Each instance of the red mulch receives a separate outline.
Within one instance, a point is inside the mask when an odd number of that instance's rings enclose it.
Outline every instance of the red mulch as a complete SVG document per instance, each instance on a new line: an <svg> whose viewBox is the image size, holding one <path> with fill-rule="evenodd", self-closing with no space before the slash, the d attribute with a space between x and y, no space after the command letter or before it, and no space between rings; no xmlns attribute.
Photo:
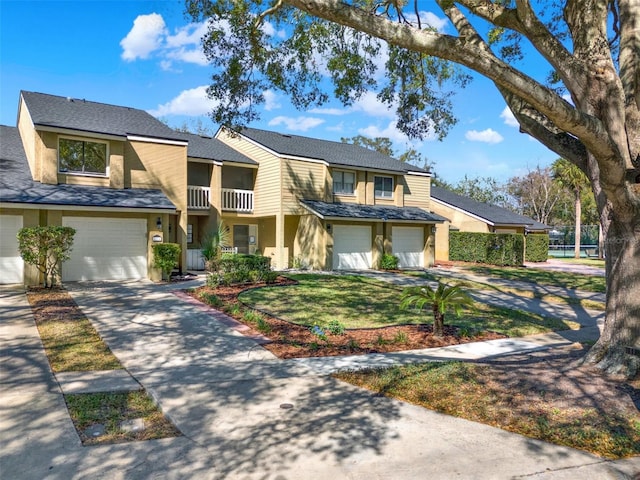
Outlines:
<svg viewBox="0 0 640 480"><path fill-rule="evenodd" d="M238 295L247 289L264 287L266 284L222 286L214 288L204 286L187 293L199 301L198 294L204 292L216 295L225 304L220 309L230 316L250 328L244 334L263 336L269 339L263 346L280 358L292 358L380 353L439 347L493 339L506 338L506 336L495 332L483 332L471 337L460 337L458 328L454 326L445 326L445 336L439 338L433 336L432 324L410 325L402 325L378 328L356 329L347 329L343 335L327 335L327 341L322 340L312 333L308 327L302 326L262 313L268 329L258 330L256 324L245 321L241 314L233 316L229 311L229 306L239 303ZM295 280L279 277L276 283L268 286L282 286L296 284Z"/></svg>

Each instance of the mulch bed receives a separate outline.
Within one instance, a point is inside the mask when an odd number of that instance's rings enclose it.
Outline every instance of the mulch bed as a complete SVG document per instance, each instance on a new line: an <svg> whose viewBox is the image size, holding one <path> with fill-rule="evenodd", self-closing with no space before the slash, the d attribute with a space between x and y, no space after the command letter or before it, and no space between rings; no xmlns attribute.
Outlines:
<svg viewBox="0 0 640 480"><path fill-rule="evenodd" d="M297 325L261 312L268 327L258 330L257 325L246 321L241 313L235 315L230 312L230 306L240 303L245 310L249 308L238 301L238 296L247 289L264 287L266 284L220 286L215 288L204 286L187 293L199 301L202 293L215 294L225 305L221 308L226 314L249 327L245 334L253 336L263 336L269 339L263 346L279 358L296 358L381 353L441 347L465 343L505 338L505 335L493 332L482 332L470 337L461 336L458 328L454 326L445 326L445 337L434 337L432 324L402 325L377 328L357 329L347 329L343 335L327 335L327 342L312 333L308 327ZM294 280L279 276L277 282L268 286L283 286L297 284Z"/></svg>

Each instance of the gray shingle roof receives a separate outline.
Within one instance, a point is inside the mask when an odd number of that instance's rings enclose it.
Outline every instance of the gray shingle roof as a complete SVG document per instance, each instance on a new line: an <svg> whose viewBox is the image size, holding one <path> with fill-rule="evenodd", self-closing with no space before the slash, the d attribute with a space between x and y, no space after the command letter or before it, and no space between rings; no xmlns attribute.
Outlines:
<svg viewBox="0 0 640 480"><path fill-rule="evenodd" d="M145 111L133 108L112 105L34 92L22 91L21 94L24 99L33 122L37 126L62 128L84 132L121 136L133 135L172 140L182 140L180 134L161 122Z"/></svg>
<svg viewBox="0 0 640 480"><path fill-rule="evenodd" d="M189 142L188 147L188 157L218 161L239 163L253 165L258 165L258 163L246 156L230 147L218 139L189 133L180 133L181 137L185 140Z"/></svg>
<svg viewBox="0 0 640 480"><path fill-rule="evenodd" d="M468 197L463 196L441 187L431 186L431 197L454 207L458 208L483 219L495 225L503 225L524 226L528 230L549 230L550 227L525 216L513 212L507 209L498 206L476 201Z"/></svg>
<svg viewBox="0 0 640 480"><path fill-rule="evenodd" d="M284 134L252 128L245 128L240 131L240 134L260 144L281 155L323 160L333 166L340 166L387 171L400 173L413 172L427 173L424 169L397 160L370 149L356 145L293 135Z"/></svg>
<svg viewBox="0 0 640 480"><path fill-rule="evenodd" d="M96 207L137 208L159 209L172 211L176 208L161 190L150 189L115 189L100 187L62 184L58 185L43 184L33 181L18 129L14 127L0 126L0 202L48 205L66 205Z"/></svg>
<svg viewBox="0 0 640 480"><path fill-rule="evenodd" d="M301 203L314 213L323 218L337 218L366 220L397 221L408 221L418 223L440 223L446 220L446 219L436 214L427 212L417 207L402 207L375 205L367 205L347 203L332 203L310 200L302 200Z"/></svg>

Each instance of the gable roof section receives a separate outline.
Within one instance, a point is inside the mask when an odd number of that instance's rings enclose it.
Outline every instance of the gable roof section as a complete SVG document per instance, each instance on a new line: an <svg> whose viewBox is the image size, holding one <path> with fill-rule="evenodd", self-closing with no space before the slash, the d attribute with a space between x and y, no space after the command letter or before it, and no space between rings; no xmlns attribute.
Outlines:
<svg viewBox="0 0 640 480"><path fill-rule="evenodd" d="M429 174L426 170L400 161L371 149L351 144L291 135L251 128L243 128L239 134L265 147L281 156L304 158L323 161L334 167L348 167L397 173L401 174L411 172L421 174Z"/></svg>
<svg viewBox="0 0 640 480"><path fill-rule="evenodd" d="M120 137L137 136L164 140L183 141L180 133L173 130L145 111L133 108L112 105L34 92L22 91L21 95L25 102L33 122L36 127L65 129L96 134L111 135Z"/></svg>
<svg viewBox="0 0 640 480"><path fill-rule="evenodd" d="M310 200L301 200L302 205L319 217L325 219L333 219L379 221L389 221L419 223L443 223L446 219L436 214L427 212L417 207L402 207L375 205L367 205L347 203L332 203Z"/></svg>
<svg viewBox="0 0 640 480"><path fill-rule="evenodd" d="M210 137L187 133L181 133L182 138L188 142L188 157L214 161L229 162L258 166L258 163L227 145L219 139Z"/></svg>
<svg viewBox="0 0 640 480"><path fill-rule="evenodd" d="M33 181L21 140L18 129L14 127L0 126L0 194L0 203L72 206L137 209L165 210L169 213L175 211L175 207L162 191L153 189L114 189L102 187L61 184L57 185L45 184Z"/></svg>
<svg viewBox="0 0 640 480"><path fill-rule="evenodd" d="M507 209L498 206L485 203L474 200L468 197L463 196L441 187L431 186L431 199L435 200L468 213L484 220L493 225L523 226L528 230L549 230L550 227L525 216L513 212Z"/></svg>

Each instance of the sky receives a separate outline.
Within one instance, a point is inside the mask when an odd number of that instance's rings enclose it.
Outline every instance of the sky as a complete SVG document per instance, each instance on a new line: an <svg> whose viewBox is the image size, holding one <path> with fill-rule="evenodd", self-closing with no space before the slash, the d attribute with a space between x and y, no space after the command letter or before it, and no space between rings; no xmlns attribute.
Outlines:
<svg viewBox="0 0 640 480"><path fill-rule="evenodd" d="M60 1L0 0L0 124L15 127L20 90L26 90L143 109L174 127L202 125L214 133L218 128L207 115L213 103L206 96L206 89L213 71L201 51L200 40L206 26L192 23L183 14L183 0L110 1L106 0ZM266 102L259 120L248 126L280 132L338 141L343 137L361 135L390 137L398 155L410 147L416 149L434 165L437 176L453 184L465 177L492 177L501 182L551 164L558 156L518 130L518 126L492 82L477 76L470 85L456 94L454 101L458 123L443 141L432 139L411 142L395 128L395 115L377 100L375 93L369 92L348 109L335 101L321 108L300 111L293 108L283 92L265 91ZM429 14L433 26L446 33L453 33L453 28L442 18ZM430 2L424 2L426 11Z"/></svg>

